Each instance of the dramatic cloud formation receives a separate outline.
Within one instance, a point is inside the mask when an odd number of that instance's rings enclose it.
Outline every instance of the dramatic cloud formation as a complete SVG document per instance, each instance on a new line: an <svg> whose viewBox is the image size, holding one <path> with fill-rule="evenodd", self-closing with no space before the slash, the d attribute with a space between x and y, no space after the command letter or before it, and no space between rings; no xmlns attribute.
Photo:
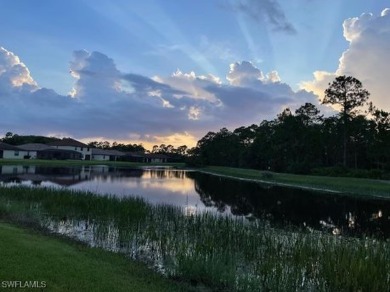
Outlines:
<svg viewBox="0 0 390 292"><path fill-rule="evenodd" d="M136 143L143 142L147 144L171 143L175 145L187 144L191 146L210 130L216 131L223 127L233 128L254 123L259 123L264 119L274 118L286 106L298 106L308 101L316 103L315 96L305 91L295 92L286 84L282 83L277 72L265 74L251 63L246 61L232 64L224 82L219 77L211 75L198 75L194 72L184 73L178 70L169 77L155 76L151 78L139 75L120 72L111 58L99 52L75 51L70 66L70 73L76 80L68 96L60 95L50 89L39 87L31 76L27 67L12 53L1 47L0 56L0 105L2 113L1 122L3 132L10 131L22 134L56 134L64 136L72 136L79 139L94 139L98 138Z"/></svg>
<svg viewBox="0 0 390 292"><path fill-rule="evenodd" d="M0 46L0 89L5 91L3 92L21 91L35 88L36 84L30 75L28 68L21 62L17 56Z"/></svg>
<svg viewBox="0 0 390 292"><path fill-rule="evenodd" d="M59 121L64 119L63 113L65 113L70 105L65 97L60 96L52 90L44 88L39 88L31 76L29 71L25 64L21 62L17 56L0 46L0 99L1 125L4 131L14 129L23 130L27 132L27 128L39 129L46 128L47 124L56 125ZM44 117L42 120L40 116Z"/></svg>
<svg viewBox="0 0 390 292"><path fill-rule="evenodd" d="M98 52L90 53L84 50L82 51L75 51L73 54L73 59L70 65L70 71L73 77L75 77L77 81L71 93L72 97L78 98L82 102L88 102L89 97L94 99L89 102L99 103L103 102L105 103L110 101L115 97L120 85L120 73L115 66L114 61L105 55Z"/></svg>
<svg viewBox="0 0 390 292"><path fill-rule="evenodd" d="M254 20L261 23L263 22L267 22L271 25L273 29L277 31L281 31L292 34L296 33L296 29L294 27L287 19L278 1L272 0L240 0L236 3L232 4L234 9L243 13L247 15Z"/></svg>
<svg viewBox="0 0 390 292"><path fill-rule="evenodd" d="M378 107L388 111L390 110L390 99L389 95L390 89L390 84L388 78L390 75L390 66L387 64L390 59L390 9L383 10L380 16L375 16L369 13L363 14L359 17L351 18L344 21L343 26L345 39L349 42L349 48L344 52L339 61L339 66L336 72L330 72L318 71L314 73L314 81L302 82L301 87L309 91L312 91L322 98L324 91L328 86L328 83L332 82L337 75L348 75L353 76L361 81L366 89L371 93L370 100Z"/></svg>

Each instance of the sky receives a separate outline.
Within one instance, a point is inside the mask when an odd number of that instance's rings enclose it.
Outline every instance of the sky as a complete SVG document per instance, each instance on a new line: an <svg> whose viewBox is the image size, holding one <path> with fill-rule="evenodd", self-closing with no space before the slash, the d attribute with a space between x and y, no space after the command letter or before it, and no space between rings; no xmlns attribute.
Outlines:
<svg viewBox="0 0 390 292"><path fill-rule="evenodd" d="M122 0L0 0L0 137L9 131L21 135L29 134L76 138L82 141L116 141L124 143L142 143L147 149L161 144L192 147L208 132L226 127L231 130L272 119L285 108L295 109L307 102L314 103L324 114L332 114L332 109L321 105L324 90L338 75L348 75L359 79L371 94L370 100L379 108L390 112L390 65L390 1L344 0L241 0L177 1L155 0L132 1Z"/></svg>

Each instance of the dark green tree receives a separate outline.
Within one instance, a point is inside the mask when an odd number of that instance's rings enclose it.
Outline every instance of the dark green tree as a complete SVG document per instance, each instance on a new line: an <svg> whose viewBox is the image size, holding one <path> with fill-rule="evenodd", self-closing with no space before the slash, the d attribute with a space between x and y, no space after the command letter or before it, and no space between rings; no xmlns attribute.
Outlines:
<svg viewBox="0 0 390 292"><path fill-rule="evenodd" d="M320 110L314 105L310 103L305 103L304 105L299 108L295 111L296 116L298 117L305 126L308 126L322 122L323 117L324 116L320 115Z"/></svg>
<svg viewBox="0 0 390 292"><path fill-rule="evenodd" d="M372 120L374 128L373 133L374 138L371 140L372 144L369 153L371 159L374 163L376 168L385 168L390 169L390 117L390 113L383 110L377 109L371 102L369 110L373 118Z"/></svg>
<svg viewBox="0 0 390 292"><path fill-rule="evenodd" d="M324 104L328 104L337 105L341 107L340 115L343 126L343 165L346 166L347 164L347 154L348 132L348 126L351 119L355 114L357 108L365 104L365 103L369 97L369 92L363 88L362 83L357 79L353 77L344 75L342 76L338 76L329 86L325 91L325 96L322 102Z"/></svg>
<svg viewBox="0 0 390 292"><path fill-rule="evenodd" d="M251 165L248 163L250 159L250 148L254 141L258 127L257 125L253 124L251 126L247 127L242 126L234 130L233 133L236 137L238 140L238 151L237 155L239 156L238 159L238 166L243 167L248 167Z"/></svg>
<svg viewBox="0 0 390 292"><path fill-rule="evenodd" d="M274 169L275 153L274 141L275 123L274 121L263 120L259 126L256 131L256 134L254 140L249 149L248 163L249 167L261 169L266 170L270 169Z"/></svg>
<svg viewBox="0 0 390 292"><path fill-rule="evenodd" d="M4 138L0 139L2 142L7 143L13 145L19 145L31 143L37 143L46 144L55 141L59 140L58 138L41 136L29 135L22 135L14 134L11 132L7 132Z"/></svg>

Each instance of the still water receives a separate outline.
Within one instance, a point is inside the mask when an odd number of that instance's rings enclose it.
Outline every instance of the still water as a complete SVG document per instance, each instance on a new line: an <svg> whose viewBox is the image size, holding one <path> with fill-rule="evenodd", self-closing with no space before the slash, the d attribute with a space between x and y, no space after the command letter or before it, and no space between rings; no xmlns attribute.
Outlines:
<svg viewBox="0 0 390 292"><path fill-rule="evenodd" d="M181 206L187 212L194 213L207 211L230 216L243 216L250 220L261 219L276 227L284 227L323 230L328 233L356 236L373 236L383 238L390 238L390 200L359 198L348 196L334 195L291 188L280 187L229 179L187 170L178 170L170 168L145 168L135 169L106 166L53 167L5 165L1 166L0 183L8 185L17 184L91 191L100 194L111 194L117 196L138 196L153 204L167 204Z"/></svg>

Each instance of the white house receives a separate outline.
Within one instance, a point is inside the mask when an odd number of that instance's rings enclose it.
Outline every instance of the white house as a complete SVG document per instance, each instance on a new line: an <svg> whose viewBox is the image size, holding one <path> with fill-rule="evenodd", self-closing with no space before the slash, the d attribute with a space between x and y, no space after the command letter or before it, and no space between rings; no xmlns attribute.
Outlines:
<svg viewBox="0 0 390 292"><path fill-rule="evenodd" d="M18 145L18 148L27 151L28 154L27 155L32 159L36 159L37 157L37 153L40 151L49 149L53 149L53 147L51 147L45 144L37 143L27 143L29 144Z"/></svg>
<svg viewBox="0 0 390 292"><path fill-rule="evenodd" d="M27 159L28 157L28 152L17 147L6 143L0 142L0 160L1 158L8 159Z"/></svg>
<svg viewBox="0 0 390 292"><path fill-rule="evenodd" d="M82 154L82 160L91 160L92 156L92 149L87 145L83 143L73 139L69 138L64 138L61 140L57 141L47 144L50 146L58 149L67 150L71 150L76 151Z"/></svg>

